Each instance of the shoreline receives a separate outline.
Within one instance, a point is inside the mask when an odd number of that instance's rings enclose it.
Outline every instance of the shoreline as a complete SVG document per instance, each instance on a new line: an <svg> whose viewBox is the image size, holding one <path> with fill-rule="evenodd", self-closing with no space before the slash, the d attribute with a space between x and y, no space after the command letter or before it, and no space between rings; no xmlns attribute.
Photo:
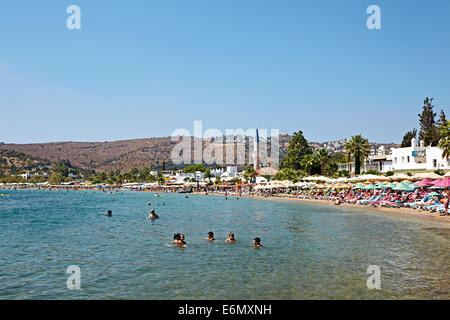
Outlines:
<svg viewBox="0 0 450 320"><path fill-rule="evenodd" d="M254 195L256 196L248 195L243 195L238 197L246 198L264 200L286 201L325 205L331 207L335 207L359 209L372 210L378 213L388 215L393 217L397 217L418 220L416 221L426 222L441 228L450 229L450 216L440 216L436 213L418 209L406 208L373 207L375 206L357 204L343 203L337 206L330 200L297 198L279 197L273 196L269 197ZM218 193L207 193L210 195L225 196L224 194ZM205 195L205 192L192 192L192 194ZM236 197L239 195L232 194L227 197Z"/></svg>

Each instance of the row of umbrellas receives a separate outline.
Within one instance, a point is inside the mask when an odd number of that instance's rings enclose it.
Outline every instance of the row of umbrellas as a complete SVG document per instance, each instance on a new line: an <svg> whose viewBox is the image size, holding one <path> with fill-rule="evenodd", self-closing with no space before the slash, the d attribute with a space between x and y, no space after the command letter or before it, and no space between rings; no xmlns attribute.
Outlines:
<svg viewBox="0 0 450 320"><path fill-rule="evenodd" d="M436 180L450 177L450 172L447 172L443 177L433 172L426 172L422 173L417 173L411 176L403 173L398 173L388 177L379 175L368 174L355 177L351 178L345 178L333 179L323 176L312 176L301 179L307 181L318 181L330 183L341 182L351 182L374 181L400 181L404 180L415 181L419 181L425 179Z"/></svg>
<svg viewBox="0 0 450 320"><path fill-rule="evenodd" d="M303 182L293 183L287 180L283 181L272 181L264 185L258 185L254 188L255 190L264 189L269 189L292 188L292 187L322 189L330 188L341 189L348 188L369 190L372 189L389 189L403 191L412 191L416 188L420 187L441 188L445 188L450 187L450 177L448 178L442 178L434 181L428 178L423 179L420 181L413 184L411 181L407 180L400 182L388 182L390 183L379 182L375 184L367 184L359 183L355 185L351 184L347 184L339 182L334 184L318 184L310 182Z"/></svg>

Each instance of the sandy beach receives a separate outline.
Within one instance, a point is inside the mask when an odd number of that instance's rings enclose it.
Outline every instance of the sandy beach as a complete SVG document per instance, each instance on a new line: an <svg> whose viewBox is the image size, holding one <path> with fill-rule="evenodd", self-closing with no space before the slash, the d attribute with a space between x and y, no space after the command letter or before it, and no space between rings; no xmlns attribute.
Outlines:
<svg viewBox="0 0 450 320"><path fill-rule="evenodd" d="M355 209L360 208L366 210L372 210L384 214L403 218L420 220L438 228L444 228L450 230L450 216L441 216L437 213L418 209L406 208L373 207L375 206L343 203L338 206L341 207L346 207ZM266 200L281 201L286 201L301 202L313 204L319 204L332 207L336 207L333 202L328 200L310 199L298 198L278 197L274 196L268 197L262 196L242 195L241 197ZM224 194L218 193L210 193L207 195L215 195L224 196ZM196 194L205 195L205 192L192 192ZM229 194L228 197L234 197L237 195Z"/></svg>

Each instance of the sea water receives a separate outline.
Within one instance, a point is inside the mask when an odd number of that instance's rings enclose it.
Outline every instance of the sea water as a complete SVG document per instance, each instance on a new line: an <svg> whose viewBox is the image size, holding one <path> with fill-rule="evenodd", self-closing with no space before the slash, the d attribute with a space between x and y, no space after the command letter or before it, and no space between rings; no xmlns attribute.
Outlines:
<svg viewBox="0 0 450 320"><path fill-rule="evenodd" d="M7 196L0 197L0 299L446 299L450 298L450 275L449 270L450 252L449 230L432 227L417 220L400 218L361 208L337 207L325 204L229 197L207 195L166 194L162 197L155 197L150 192L120 192L116 194L88 191L18 191L2 190ZM368 267L374 265L380 268L380 289L368 289ZM80 289L69 289L67 267L77 265L80 271ZM187 247L173 245L173 234L179 232L185 234ZM153 221L147 219L150 209L155 209L160 219ZM235 232L236 243L224 242L229 232ZM263 248L255 249L252 242L255 237L260 237ZM206 240L208 231L213 231L217 240L211 243ZM108 209L113 211L112 217L105 216Z"/></svg>

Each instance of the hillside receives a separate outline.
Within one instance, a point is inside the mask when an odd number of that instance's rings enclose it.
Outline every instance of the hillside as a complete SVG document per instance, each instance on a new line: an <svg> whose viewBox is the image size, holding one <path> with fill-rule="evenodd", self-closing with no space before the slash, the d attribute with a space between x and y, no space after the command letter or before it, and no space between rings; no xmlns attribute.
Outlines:
<svg viewBox="0 0 450 320"><path fill-rule="evenodd" d="M63 142L28 144L8 144L0 143L0 150L12 150L33 156L47 159L52 162L56 162L68 159L72 165L80 168L94 170L100 172L107 172L118 169L123 172L128 171L134 166L140 168L146 166L156 169L161 169L163 161L165 161L167 170L175 167L171 162L171 156L172 148L179 142L172 142L170 137L139 139L108 142ZM290 136L283 136L281 146L289 140ZM211 142L208 140L203 140L203 147L205 147ZM248 161L248 144L246 147L246 158Z"/></svg>
<svg viewBox="0 0 450 320"><path fill-rule="evenodd" d="M46 167L50 165L50 161L39 157L26 154L12 150L8 150L0 149L0 176L4 174L14 174L22 170L29 171L38 168L42 168Z"/></svg>

